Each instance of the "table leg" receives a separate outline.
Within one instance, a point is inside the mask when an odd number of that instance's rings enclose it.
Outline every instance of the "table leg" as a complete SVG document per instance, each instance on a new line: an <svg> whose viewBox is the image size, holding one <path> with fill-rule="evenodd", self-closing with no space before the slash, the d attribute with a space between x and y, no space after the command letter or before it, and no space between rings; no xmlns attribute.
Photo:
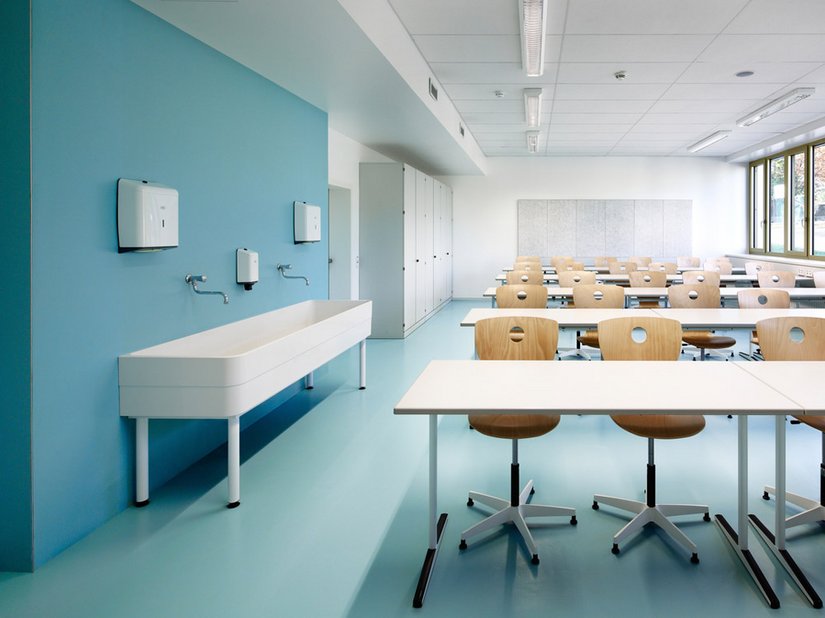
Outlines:
<svg viewBox="0 0 825 618"><path fill-rule="evenodd" d="M135 506L142 507L148 505L149 501L148 478L148 418L144 417L140 417L136 419L135 448L136 467L135 471L136 479L136 493Z"/></svg>
<svg viewBox="0 0 825 618"><path fill-rule="evenodd" d="M785 546L786 460L786 428L784 415L777 415L775 431L775 500L775 534L771 532L763 522L754 514L749 515L750 522L765 544L773 553L777 561L781 564L810 604L815 608L822 608L824 603L803 572L795 562Z"/></svg>
<svg viewBox="0 0 825 618"><path fill-rule="evenodd" d="M429 482L428 527L428 547L413 600L413 607L418 608L422 607L436 559L447 518L447 513L443 513L436 519L437 507L437 437L438 415L432 414L429 418Z"/></svg>
<svg viewBox="0 0 825 618"><path fill-rule="evenodd" d="M360 366L360 370L359 389L363 391L366 387L366 373L367 369L366 362L366 338L360 342L359 347Z"/></svg>
<svg viewBox="0 0 825 618"><path fill-rule="evenodd" d="M747 469L748 455L748 415L738 415L738 497L737 504L739 533L731 527L722 514L716 514L715 518L724 537L730 544L771 608L776 609L780 607L779 600L748 547L748 520L747 516L748 504L747 492L748 484L748 473Z"/></svg>
<svg viewBox="0 0 825 618"><path fill-rule="evenodd" d="M305 376L305 388L308 390L312 390L314 387L314 374L315 373L311 372Z"/></svg>
<svg viewBox="0 0 825 618"><path fill-rule="evenodd" d="M237 508L240 504L240 416L233 416L228 418L228 501L227 508Z"/></svg>

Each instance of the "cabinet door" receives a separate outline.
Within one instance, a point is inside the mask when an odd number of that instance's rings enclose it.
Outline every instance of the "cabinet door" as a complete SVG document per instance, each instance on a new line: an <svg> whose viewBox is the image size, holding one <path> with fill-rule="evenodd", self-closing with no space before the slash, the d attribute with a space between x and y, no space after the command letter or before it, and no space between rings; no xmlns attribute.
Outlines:
<svg viewBox="0 0 825 618"><path fill-rule="evenodd" d="M416 170L405 164L403 178L403 273L403 311L404 329L408 329L417 321L416 314L416 182Z"/></svg>
<svg viewBox="0 0 825 618"><path fill-rule="evenodd" d="M434 180L433 228L434 232L433 249L433 268L434 278L433 282L434 290L434 306L438 306L445 300L444 291L444 283L443 236L442 219L444 203L444 185L438 181Z"/></svg>
<svg viewBox="0 0 825 618"><path fill-rule="evenodd" d="M416 320L422 319L433 309L433 273L432 266L433 244L433 182L431 178L421 172L417 172L416 195Z"/></svg>

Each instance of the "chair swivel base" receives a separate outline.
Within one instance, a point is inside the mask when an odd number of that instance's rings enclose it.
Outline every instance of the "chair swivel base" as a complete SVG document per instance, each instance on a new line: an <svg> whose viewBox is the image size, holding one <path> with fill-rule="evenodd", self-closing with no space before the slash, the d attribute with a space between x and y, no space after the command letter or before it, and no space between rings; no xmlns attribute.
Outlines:
<svg viewBox="0 0 825 618"><path fill-rule="evenodd" d="M707 506L701 505L665 504L650 506L644 502L603 495L595 495L592 509L599 510L599 502L636 514L613 538L612 553L616 554L620 553L619 544L640 530L646 525L651 523L656 525L675 541L691 553L690 562L695 563L699 562L696 545L672 522L667 518L679 515L698 514L703 514L704 521L710 521L709 510Z"/></svg>
<svg viewBox="0 0 825 618"><path fill-rule="evenodd" d="M818 501L790 492L786 492L786 501L799 507L805 509L803 512L787 517L785 523L786 528L809 523L815 523L821 521L825 521L825 507ZM763 499L768 500L770 495L776 495L775 487L769 486L764 487Z"/></svg>
<svg viewBox="0 0 825 618"><path fill-rule="evenodd" d="M467 506L473 506L476 501L498 510L480 522L462 532L459 549L467 549L466 540L481 533L505 524L514 524L525 542L532 557L531 563L536 564L540 562L536 545L525 519L533 517L570 516L570 525L577 525L575 508L528 504L527 500L533 492L533 483L531 479L520 492L518 506L514 506L508 500L476 492L469 492Z"/></svg>

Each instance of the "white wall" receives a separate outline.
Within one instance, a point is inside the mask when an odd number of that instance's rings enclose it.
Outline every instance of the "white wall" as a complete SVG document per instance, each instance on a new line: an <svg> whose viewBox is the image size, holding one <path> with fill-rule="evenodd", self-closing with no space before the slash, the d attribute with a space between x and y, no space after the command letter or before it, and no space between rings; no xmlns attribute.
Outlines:
<svg viewBox="0 0 825 618"><path fill-rule="evenodd" d="M688 199L693 201L693 255L706 257L747 251L747 166L708 158L608 157L531 158L488 158L486 176L449 176L441 179L454 190L453 253L453 288L455 298L475 298L495 282L492 277L515 258L517 238L516 204L518 199Z"/></svg>
<svg viewBox="0 0 825 618"><path fill-rule="evenodd" d="M359 295L359 282L358 259L359 236L358 232L359 222L358 210L360 202L359 188L359 162L386 162L390 160L377 152L368 148L362 144L334 130L329 127L328 148L328 173L329 185L350 189L352 202L351 207L351 239L350 246L353 251L350 261L351 299L357 299Z"/></svg>

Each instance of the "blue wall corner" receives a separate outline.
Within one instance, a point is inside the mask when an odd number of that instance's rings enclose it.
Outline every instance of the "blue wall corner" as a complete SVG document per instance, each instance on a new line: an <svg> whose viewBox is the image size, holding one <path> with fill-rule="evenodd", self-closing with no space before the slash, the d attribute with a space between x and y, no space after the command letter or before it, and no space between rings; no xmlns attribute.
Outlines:
<svg viewBox="0 0 825 618"><path fill-rule="evenodd" d="M33 453L35 528L35 565L41 564L128 505L133 496L133 421L118 416L117 355L297 302L327 297L327 240L311 245L292 244L292 201L301 200L322 205L324 231L327 225L327 114L199 42L127 0L77 0L70 3L33 0L32 103L33 133L32 264ZM115 186L119 177L151 180L176 188L180 195L180 247L162 252L117 254ZM150 422L150 475L152 487L161 484L225 441L225 424L213 421L169 422ZM249 293L235 283L235 250L242 246L260 254L260 281ZM184 282L186 273L208 274L208 288L226 291L232 299L226 306L216 297L195 296ZM274 267L277 262L292 262L295 272L311 277L311 287L281 279Z"/></svg>

